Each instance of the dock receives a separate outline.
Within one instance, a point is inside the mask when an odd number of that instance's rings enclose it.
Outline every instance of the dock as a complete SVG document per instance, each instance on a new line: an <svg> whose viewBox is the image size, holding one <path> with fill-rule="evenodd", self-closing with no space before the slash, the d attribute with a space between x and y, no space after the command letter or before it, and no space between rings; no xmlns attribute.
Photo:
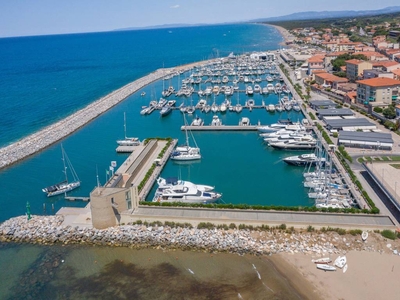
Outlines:
<svg viewBox="0 0 400 300"><path fill-rule="evenodd" d="M90 201L90 197L86 197L72 196L65 196L65 200L72 201L82 201L86 202Z"/></svg>
<svg viewBox="0 0 400 300"><path fill-rule="evenodd" d="M136 146L119 146L116 148L116 152L119 153L131 153L138 147Z"/></svg>
<svg viewBox="0 0 400 300"><path fill-rule="evenodd" d="M182 126L181 129L182 131L186 130L197 131L257 131L258 124L257 126L253 125L244 126L238 125L222 125L218 126L210 125L204 125L200 126Z"/></svg>

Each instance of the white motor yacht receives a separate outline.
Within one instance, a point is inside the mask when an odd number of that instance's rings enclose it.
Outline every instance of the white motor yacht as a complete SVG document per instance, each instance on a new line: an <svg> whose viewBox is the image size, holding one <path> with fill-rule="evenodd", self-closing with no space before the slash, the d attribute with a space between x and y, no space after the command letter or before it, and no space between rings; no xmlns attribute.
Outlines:
<svg viewBox="0 0 400 300"><path fill-rule="evenodd" d="M174 202L197 203L212 203L218 200L222 195L222 194L204 189L202 185L197 185L193 183L186 181L178 181L177 184L166 185L162 185L158 187L153 198L153 202Z"/></svg>
<svg viewBox="0 0 400 300"><path fill-rule="evenodd" d="M315 165L318 163L325 163L326 159L323 157L319 157L313 153L308 153L310 154L303 154L296 156L292 156L284 158L283 161L291 165L299 166L310 165Z"/></svg>
<svg viewBox="0 0 400 300"><path fill-rule="evenodd" d="M211 126L221 126L222 124L222 123L218 116L216 115L214 115L211 123Z"/></svg>

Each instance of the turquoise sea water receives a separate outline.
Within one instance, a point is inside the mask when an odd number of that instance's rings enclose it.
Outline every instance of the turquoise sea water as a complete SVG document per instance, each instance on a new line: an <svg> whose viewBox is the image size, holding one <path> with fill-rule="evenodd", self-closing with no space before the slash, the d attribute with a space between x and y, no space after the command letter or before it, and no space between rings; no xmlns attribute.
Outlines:
<svg viewBox="0 0 400 300"><path fill-rule="evenodd" d="M169 67L235 53L277 49L282 38L274 28L259 25L241 24L171 29L0 39L0 146L5 146L66 116L114 90L163 66ZM177 299L189 296L193 299L237 299L239 294L245 299L261 299L265 298L296 299L301 298L266 260L254 257L220 254L216 255L194 252L166 252L145 249L138 251L126 248L41 246L6 244L0 244L0 268L8 272L0 272L0 299L25 299L29 296L35 299ZM202 162L190 164L167 163L162 176L178 176L194 182L213 185L222 193L224 202L258 204L311 205L301 184L301 169L288 166L280 160L285 156L293 154L266 148L255 132L240 133L204 132L194 134L203 156ZM127 134L142 139L155 136L179 138L180 142L184 142L184 133L179 129L183 123L182 115L177 111L162 119L157 112L149 116L141 116L139 112L142 106L148 104L152 96L160 98L163 82L157 82L145 88L146 98L135 94L61 142L83 183L72 195L87 196L96 185L97 169L101 183L105 182L107 169L111 160L121 164L128 155L115 153L116 140L123 137L123 114L127 113ZM51 214L63 206L82 206L86 203L69 203L61 196L47 199L40 189L63 179L60 142L23 161L0 171L0 221L25 213L28 200L33 214ZM240 115L228 112L220 117L224 124L237 124L241 116L248 116L253 124L259 121L264 124L274 123L278 118L302 119L298 114L270 114L263 110L243 111ZM277 103L276 95L263 98L266 103ZM181 78L173 78L172 83L177 88L178 80L190 74L183 74ZM199 114L208 124L212 115ZM262 282L252 268L254 263L262 278ZM255 103L260 104L263 97L254 95ZM221 95L216 102L224 100ZM242 105L246 98L240 97ZM188 271L190 267L195 276Z"/></svg>
<svg viewBox="0 0 400 300"><path fill-rule="evenodd" d="M67 115L117 88L162 66L168 67L218 56L226 56L232 51L237 54L244 52L276 49L282 38L275 29L267 26L248 24L183 28L168 30L152 30L0 39L0 70L3 75L0 87L2 108L0 112L1 144L5 145L39 129ZM255 132L243 133L204 132L194 134L203 156L201 163L183 164L168 162L161 176L178 176L196 183L214 185L217 191L223 193L223 201L229 203L292 205L312 205L302 185L301 169L288 166L280 160L291 153L267 149ZM179 130L184 121L179 111L161 119L157 111L149 116L140 116L139 110L152 99L161 97L163 82L159 81L145 88L146 96L134 95L61 142L82 182L81 187L73 191L70 195L87 196L96 185L96 176L98 172L101 184L106 181L106 171L112 160L120 165L128 155L115 153L116 140L123 137L123 113L127 115L127 134L142 139L149 137L172 137L184 142L184 133ZM0 171L1 210L0 220L25 213L28 200L33 214L51 214L63 206L82 206L86 204L66 202L62 196L47 198L41 190L45 186L56 183L63 179L60 142L19 163ZM302 119L297 113L270 114L264 110L255 110L251 112L245 110L239 115L230 111L220 117L224 124L237 124L241 116L247 116L254 125L257 121L267 125L283 118ZM255 102L278 103L276 94L265 97L254 95ZM186 73L168 82L178 88L181 80L190 74ZM212 114L204 115L200 113L206 124L211 122ZM246 99L243 94L239 100L243 105ZM220 95L215 101L222 102L224 97ZM193 102L197 103L198 97L193 95ZM238 100L232 98L233 104ZM177 99L179 105L183 100Z"/></svg>

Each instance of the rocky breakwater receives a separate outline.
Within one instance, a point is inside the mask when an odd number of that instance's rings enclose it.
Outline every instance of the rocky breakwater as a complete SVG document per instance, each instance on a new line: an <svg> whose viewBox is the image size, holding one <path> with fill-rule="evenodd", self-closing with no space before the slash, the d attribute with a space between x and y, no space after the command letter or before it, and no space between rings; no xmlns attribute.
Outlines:
<svg viewBox="0 0 400 300"><path fill-rule="evenodd" d="M230 230L216 229L175 228L167 226L123 225L101 230L90 228L63 226L63 216L35 216L29 221L23 216L10 219L0 225L0 242L21 242L47 244L61 243L66 244L80 244L118 246L122 246L134 248L146 248L179 249L186 250L193 249L214 252L228 252L242 254L270 254L283 252L288 253L301 253L313 255L322 255L339 254L351 250L384 252L389 250L380 235L376 234L369 243L362 242L360 235L354 236L350 235L342 236L335 232L317 233L274 229L265 231L228 229Z"/></svg>
<svg viewBox="0 0 400 300"><path fill-rule="evenodd" d="M125 99L145 86L170 74L177 71L174 69L160 69L152 73L120 88L90 104L84 108L78 111L64 119L18 141L0 149L0 169L16 162L41 150L69 135Z"/></svg>

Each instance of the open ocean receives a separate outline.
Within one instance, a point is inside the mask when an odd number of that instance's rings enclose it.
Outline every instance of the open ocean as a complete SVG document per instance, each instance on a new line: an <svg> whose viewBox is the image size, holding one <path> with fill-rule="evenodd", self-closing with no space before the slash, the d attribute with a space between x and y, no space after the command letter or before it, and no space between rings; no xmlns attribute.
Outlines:
<svg viewBox="0 0 400 300"><path fill-rule="evenodd" d="M175 66L218 57L226 57L229 53L240 54L247 52L279 49L282 37L275 28L261 25L249 24L225 25L164 29L7 38L0 39L0 147L5 146L61 119L114 90L159 68ZM203 156L201 162L189 164L168 163L162 173L163 177L176 176L201 184L215 185L217 191L223 193L223 201L229 203L292 205L312 205L302 185L302 169L288 166L281 160L292 153L268 149L255 132L239 133L205 132L194 134ZM81 187L73 191L70 195L87 196L96 185L97 171L102 184L106 179L106 173L111 161L117 161L119 166L126 158L128 154L116 154L116 139L123 138L123 114L126 113L128 136L136 136L142 139L149 137L172 137L184 142L184 133L179 130L183 122L181 113L176 111L161 120L158 111L146 117L139 114L140 108L154 98L160 98L163 85L161 80L145 88L146 96L133 95L121 103L61 142L82 182ZM62 196L47 198L40 189L63 180L60 142L37 154L8 168L0 170L0 221L16 216L25 214L28 200L33 214L53 214L63 206L83 206L87 203L73 203L65 201ZM18 299L24 295L15 295L6 289L14 285L50 251L47 247L20 245L3 245L0 249L0 267L18 261L18 269L7 278L7 287L0 287L0 298ZM221 117L224 124L237 124L241 116L248 116L252 123L271 124L282 118L303 119L299 113L271 114L262 109L251 111L244 110L240 115L229 111ZM37 289L64 300L62 295L67 292L65 280L70 272L76 272L70 265L54 276L59 282L50 281ZM264 96L254 95L255 102L277 103L278 99L275 95ZM84 259L85 255L94 255L90 249L85 249L75 255L75 264ZM75 281L77 294L82 284L79 278L93 274L76 274L70 279ZM98 275L111 276L115 266L111 265L108 270L96 269ZM63 257L74 256L78 249L60 249ZM176 88L187 73L173 79L173 84ZM204 115L200 113L206 124L211 122L212 114ZM87 294L83 299L106 298ZM172 266L167 266L167 272L172 271L179 275L182 270L174 271ZM154 266L146 272L158 272L160 267ZM195 255L188 260L193 262L197 259ZM155 299L151 293L145 299ZM239 286L234 280L228 284ZM195 95L192 102L197 103L198 99ZM176 98L178 105L184 100ZM223 98L218 98L216 102L222 102ZM239 99L243 105L245 98Z"/></svg>

